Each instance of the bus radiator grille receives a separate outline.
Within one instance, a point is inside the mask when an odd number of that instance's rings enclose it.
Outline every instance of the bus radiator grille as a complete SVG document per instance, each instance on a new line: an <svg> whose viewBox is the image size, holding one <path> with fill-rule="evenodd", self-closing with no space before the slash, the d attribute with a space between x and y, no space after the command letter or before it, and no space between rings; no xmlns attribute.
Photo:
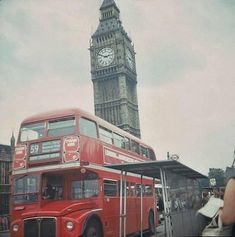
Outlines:
<svg viewBox="0 0 235 237"><path fill-rule="evenodd" d="M24 221L24 237L56 237L56 222L54 218L35 218L33 219L28 219Z"/></svg>

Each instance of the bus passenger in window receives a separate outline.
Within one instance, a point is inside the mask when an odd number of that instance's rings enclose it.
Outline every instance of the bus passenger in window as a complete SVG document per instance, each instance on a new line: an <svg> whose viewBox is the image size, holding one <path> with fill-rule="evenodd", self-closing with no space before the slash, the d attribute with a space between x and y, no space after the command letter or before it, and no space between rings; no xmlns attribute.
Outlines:
<svg viewBox="0 0 235 237"><path fill-rule="evenodd" d="M46 185L43 189L43 193L42 198L45 199L54 199L55 197L55 191L51 185L47 182L46 181Z"/></svg>

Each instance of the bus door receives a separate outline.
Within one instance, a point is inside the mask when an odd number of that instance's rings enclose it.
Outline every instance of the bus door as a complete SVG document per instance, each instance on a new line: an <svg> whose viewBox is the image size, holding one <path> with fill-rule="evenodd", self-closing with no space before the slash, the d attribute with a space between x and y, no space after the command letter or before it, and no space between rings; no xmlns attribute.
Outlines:
<svg viewBox="0 0 235 237"><path fill-rule="evenodd" d="M144 190L142 186L143 185L139 183L137 184L136 185L136 198L137 196L136 201L137 205L136 212L137 225L140 231L141 227L141 218L143 218L143 216L141 212L141 210L143 203L141 203L141 192L142 192L142 196L144 191ZM142 197L143 199L143 195Z"/></svg>
<svg viewBox="0 0 235 237"><path fill-rule="evenodd" d="M122 236L125 236L131 233L135 233L139 230L138 219L140 218L139 213L139 207L138 198L136 195L136 184L133 182L124 182L126 181L125 179L122 183L122 193L120 187L120 181L119 184L119 197L121 193L121 199L119 199L119 203L122 211L121 212L121 218L120 215L120 211L119 214L119 227L122 233L121 237ZM125 176L122 177L126 178Z"/></svg>
<svg viewBox="0 0 235 237"><path fill-rule="evenodd" d="M127 232L129 233L133 233L139 230L138 220L140 216L139 213L139 207L138 199L136 195L136 184L133 182L127 182L126 190L127 194L127 206L126 210L127 220Z"/></svg>
<svg viewBox="0 0 235 237"><path fill-rule="evenodd" d="M115 180L108 179L104 179L103 182L103 204L104 222L105 236L118 236L119 226L119 206L118 187L118 182Z"/></svg>

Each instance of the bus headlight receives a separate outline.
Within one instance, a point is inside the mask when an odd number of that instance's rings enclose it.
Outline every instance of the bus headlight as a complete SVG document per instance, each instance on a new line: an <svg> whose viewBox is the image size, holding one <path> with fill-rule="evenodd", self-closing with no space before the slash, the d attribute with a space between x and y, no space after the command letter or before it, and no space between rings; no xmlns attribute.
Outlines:
<svg viewBox="0 0 235 237"><path fill-rule="evenodd" d="M67 230L71 231L74 227L74 226L73 222L69 221L66 223L66 226Z"/></svg>
<svg viewBox="0 0 235 237"><path fill-rule="evenodd" d="M19 225L18 224L14 224L12 228L13 232L18 232L19 228Z"/></svg>

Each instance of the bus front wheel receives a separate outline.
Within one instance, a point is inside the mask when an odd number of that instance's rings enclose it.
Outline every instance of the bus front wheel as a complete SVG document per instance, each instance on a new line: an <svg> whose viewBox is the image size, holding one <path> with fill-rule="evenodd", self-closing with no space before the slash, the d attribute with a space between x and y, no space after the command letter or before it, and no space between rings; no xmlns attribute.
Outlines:
<svg viewBox="0 0 235 237"><path fill-rule="evenodd" d="M83 237L101 237L103 236L102 233L101 227L99 223L97 223L99 222L95 220L91 220L91 222L90 220L85 230Z"/></svg>

